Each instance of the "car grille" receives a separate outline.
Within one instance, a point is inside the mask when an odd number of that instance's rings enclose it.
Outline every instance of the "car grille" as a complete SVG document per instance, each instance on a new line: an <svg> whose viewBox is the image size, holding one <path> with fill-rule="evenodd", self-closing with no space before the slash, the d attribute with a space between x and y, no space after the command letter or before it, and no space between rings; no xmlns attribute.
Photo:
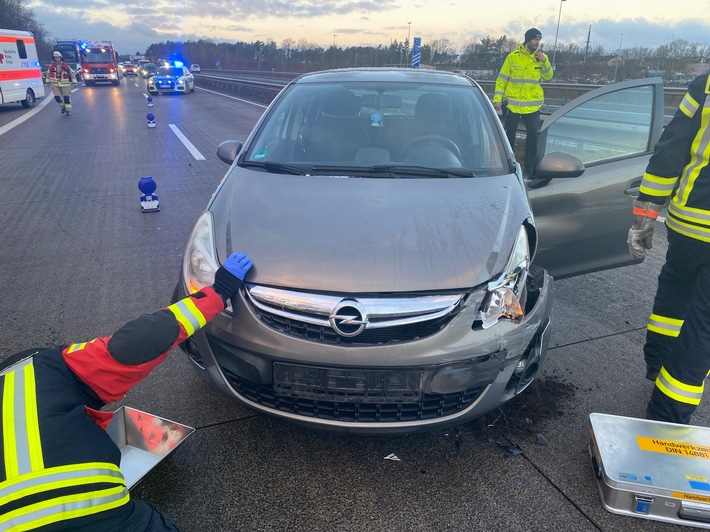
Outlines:
<svg viewBox="0 0 710 532"><path fill-rule="evenodd" d="M317 398L313 392L310 397L300 397L275 393L273 385L258 385L242 378L225 368L221 367L226 379L238 394L252 402L271 409L306 417L335 421L374 423L418 421L441 418L456 414L473 404L483 391L483 387L447 394L429 394L419 393L415 401L411 401L411 393L400 397L408 402L398 401L394 393L388 393L386 398L379 398L375 395L369 395L367 401L358 401L353 397L342 400L324 393L322 398ZM399 374L402 370L378 370L380 374L389 371ZM374 399L381 399L381 402L373 402Z"/></svg>
<svg viewBox="0 0 710 532"><path fill-rule="evenodd" d="M383 345L422 339L439 332L459 313L464 295L459 293L430 296L411 295L398 297L340 297L247 285L247 301L262 323L283 334L319 343L360 346ZM364 323L360 332L356 332L357 326L347 323L347 317L358 319L357 323Z"/></svg>
<svg viewBox="0 0 710 532"><path fill-rule="evenodd" d="M93 67L89 69L92 74L109 74L110 72L109 68L99 67Z"/></svg>

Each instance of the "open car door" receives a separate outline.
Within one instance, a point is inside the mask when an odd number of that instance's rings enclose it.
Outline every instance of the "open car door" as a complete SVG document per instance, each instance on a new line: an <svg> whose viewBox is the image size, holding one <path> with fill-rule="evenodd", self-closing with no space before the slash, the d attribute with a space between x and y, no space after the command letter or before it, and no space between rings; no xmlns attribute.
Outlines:
<svg viewBox="0 0 710 532"><path fill-rule="evenodd" d="M534 177L526 182L539 234L538 250L534 262L548 270L554 277L562 278L641 262L631 256L627 246L627 233L633 222L632 202L638 191L646 166L663 129L664 96L661 78L647 78L626 81L598 88L566 104L544 121L539 139L538 160L554 152L564 152L575 156L584 164L585 170L579 177L547 179Z"/></svg>

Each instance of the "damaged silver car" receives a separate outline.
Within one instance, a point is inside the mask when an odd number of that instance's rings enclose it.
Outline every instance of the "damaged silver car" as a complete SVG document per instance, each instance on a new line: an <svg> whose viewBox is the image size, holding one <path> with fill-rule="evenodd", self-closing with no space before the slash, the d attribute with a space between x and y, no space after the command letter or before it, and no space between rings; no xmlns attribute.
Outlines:
<svg viewBox="0 0 710 532"><path fill-rule="evenodd" d="M219 158L232 165L193 229L187 248L175 298L212 283L217 266L236 250L247 253L255 264L238 298L230 307L182 346L197 371L217 389L256 411L315 428L362 433L413 432L462 423L485 414L523 391L540 372L550 336L553 275L567 276L634 263L626 248L626 232L631 223L631 198L662 127L662 87L657 80L639 80L605 87L573 101L546 120L540 138L539 161L533 178L525 180L489 99L477 83L462 75L407 69L352 69L306 74L291 82L271 104L244 143L229 140L218 147Z"/></svg>

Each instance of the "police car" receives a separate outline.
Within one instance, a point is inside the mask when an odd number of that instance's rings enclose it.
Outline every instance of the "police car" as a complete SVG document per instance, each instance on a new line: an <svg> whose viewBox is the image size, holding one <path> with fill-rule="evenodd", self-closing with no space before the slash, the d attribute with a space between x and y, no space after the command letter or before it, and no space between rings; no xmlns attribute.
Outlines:
<svg viewBox="0 0 710 532"><path fill-rule="evenodd" d="M147 83L147 89L150 94L169 93L183 93L194 92L195 88L195 84L194 77L188 69L180 62L176 62L158 68L154 75L150 77Z"/></svg>

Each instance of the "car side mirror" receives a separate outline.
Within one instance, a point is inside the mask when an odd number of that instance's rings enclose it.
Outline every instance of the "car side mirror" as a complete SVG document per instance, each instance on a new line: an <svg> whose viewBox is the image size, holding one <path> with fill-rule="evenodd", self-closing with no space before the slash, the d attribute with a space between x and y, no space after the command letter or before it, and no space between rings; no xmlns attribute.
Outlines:
<svg viewBox="0 0 710 532"><path fill-rule="evenodd" d="M531 178L526 181L527 185L531 188L538 188L547 185L553 178L571 178L578 177L583 174L585 170L585 166L576 156L563 152L552 152L547 154L539 161Z"/></svg>
<svg viewBox="0 0 710 532"><path fill-rule="evenodd" d="M234 140L229 140L221 143L218 147L216 152L219 159L227 164L231 165L234 161L240 152L243 146L242 142Z"/></svg>

